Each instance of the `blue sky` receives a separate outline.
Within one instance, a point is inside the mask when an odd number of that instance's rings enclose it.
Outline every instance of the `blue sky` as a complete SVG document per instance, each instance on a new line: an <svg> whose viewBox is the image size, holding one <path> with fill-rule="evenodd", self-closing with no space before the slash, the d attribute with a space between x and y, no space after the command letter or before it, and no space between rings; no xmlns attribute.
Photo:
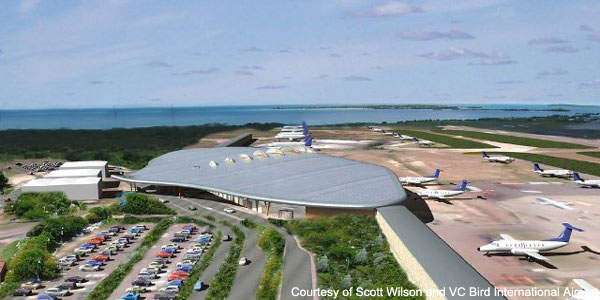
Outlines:
<svg viewBox="0 0 600 300"><path fill-rule="evenodd" d="M27 108L62 108L142 106L376 103L564 103L597 104L600 88L600 1L503 1L499 0L373 1L346 0L316 1L180 1L175 5L170 1L12 1L3 1L0 21L0 109Z"/></svg>

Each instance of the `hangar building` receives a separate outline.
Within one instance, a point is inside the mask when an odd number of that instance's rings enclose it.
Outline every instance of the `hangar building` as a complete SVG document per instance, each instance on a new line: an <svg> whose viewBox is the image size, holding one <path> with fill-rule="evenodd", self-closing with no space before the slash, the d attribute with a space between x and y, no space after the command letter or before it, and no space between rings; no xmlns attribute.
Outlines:
<svg viewBox="0 0 600 300"><path fill-rule="evenodd" d="M67 197L71 200L84 200L99 199L101 195L101 177L74 177L68 178L43 178L35 179L26 183L22 187L22 192L64 192Z"/></svg>
<svg viewBox="0 0 600 300"><path fill-rule="evenodd" d="M74 161L72 162L66 162L62 164L59 168L59 170L76 169L101 169L102 171L102 176L103 178L110 177L110 175L108 169L108 162L106 161Z"/></svg>

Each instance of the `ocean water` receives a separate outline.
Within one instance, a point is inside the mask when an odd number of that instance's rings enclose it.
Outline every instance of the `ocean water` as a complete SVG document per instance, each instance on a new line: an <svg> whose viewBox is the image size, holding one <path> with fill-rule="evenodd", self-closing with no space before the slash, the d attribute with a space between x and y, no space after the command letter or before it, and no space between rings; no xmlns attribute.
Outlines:
<svg viewBox="0 0 600 300"><path fill-rule="evenodd" d="M11 129L56 129L60 128L81 129L95 129L128 128L156 126L180 126L219 123L236 125L254 122L275 122L289 124L295 124L305 121L310 125L334 124L360 122L392 122L412 120L445 119L471 119L495 117L520 117L545 116L558 114L569 115L580 113L600 113L600 106L520 105L485 105L475 109L463 104L458 110L446 109L383 109L361 108L309 108L301 106L231 106L209 107L165 107L141 108L72 109L32 110L0 110L0 130ZM549 111L563 108L569 111Z"/></svg>

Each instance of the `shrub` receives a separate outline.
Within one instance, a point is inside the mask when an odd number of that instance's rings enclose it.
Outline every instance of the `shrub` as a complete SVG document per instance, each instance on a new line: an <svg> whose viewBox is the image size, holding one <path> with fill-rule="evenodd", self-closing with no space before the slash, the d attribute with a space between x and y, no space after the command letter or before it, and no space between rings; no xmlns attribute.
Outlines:
<svg viewBox="0 0 600 300"><path fill-rule="evenodd" d="M242 224L242 225L248 228L253 229L257 227L257 224L253 221L247 218L246 218L239 222Z"/></svg>
<svg viewBox="0 0 600 300"><path fill-rule="evenodd" d="M266 263L260 280L256 297L258 299L269 299L274 300L277 298L279 283L280 285L282 274L282 269L283 255L285 244L285 239L279 232L272 228L265 228L260 234L258 245L259 245L265 254L266 258Z"/></svg>
<svg viewBox="0 0 600 300"><path fill-rule="evenodd" d="M329 261L327 256L325 254L318 259L316 263L316 267L318 272L327 272L328 270Z"/></svg>
<svg viewBox="0 0 600 300"><path fill-rule="evenodd" d="M53 214L64 215L68 213L71 203L67 198L65 194L60 192L48 192L46 193L25 193L20 195L17 201L12 202L6 205L4 209L5 213L32 220L45 218Z"/></svg>
<svg viewBox="0 0 600 300"><path fill-rule="evenodd" d="M112 215L112 212L110 208L104 207L94 207L90 209L89 209L87 214L85 218L87 219L89 223L95 223L104 220L108 218Z"/></svg>
<svg viewBox="0 0 600 300"><path fill-rule="evenodd" d="M0 192L4 189L9 187L10 185L8 183L8 179L1 171L0 173Z"/></svg>
<svg viewBox="0 0 600 300"><path fill-rule="evenodd" d="M120 209L122 212L134 214L175 214L175 211L169 208L155 198L147 195L136 193L126 194L126 203L120 206Z"/></svg>

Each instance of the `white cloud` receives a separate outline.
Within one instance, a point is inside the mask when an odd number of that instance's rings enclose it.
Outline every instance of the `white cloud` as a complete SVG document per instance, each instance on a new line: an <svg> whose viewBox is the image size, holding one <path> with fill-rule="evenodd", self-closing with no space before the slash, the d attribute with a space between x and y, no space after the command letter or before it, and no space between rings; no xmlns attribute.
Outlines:
<svg viewBox="0 0 600 300"><path fill-rule="evenodd" d="M400 37L406 40L423 41L427 41L439 39L456 40L472 39L474 38L471 34L464 32L456 30L452 30L447 32L433 31L428 31L406 32L400 33Z"/></svg>
<svg viewBox="0 0 600 300"><path fill-rule="evenodd" d="M423 12L422 8L408 4L404 2L396 1L392 1L385 4L377 6L367 10L357 11L349 14L349 16L361 18L364 17L370 18L383 17L396 16Z"/></svg>
<svg viewBox="0 0 600 300"><path fill-rule="evenodd" d="M486 58L488 55L482 52L478 52L463 48L453 48L455 47L447 49L436 52L430 52L419 55L421 57L434 60L443 61L447 61L461 59Z"/></svg>

